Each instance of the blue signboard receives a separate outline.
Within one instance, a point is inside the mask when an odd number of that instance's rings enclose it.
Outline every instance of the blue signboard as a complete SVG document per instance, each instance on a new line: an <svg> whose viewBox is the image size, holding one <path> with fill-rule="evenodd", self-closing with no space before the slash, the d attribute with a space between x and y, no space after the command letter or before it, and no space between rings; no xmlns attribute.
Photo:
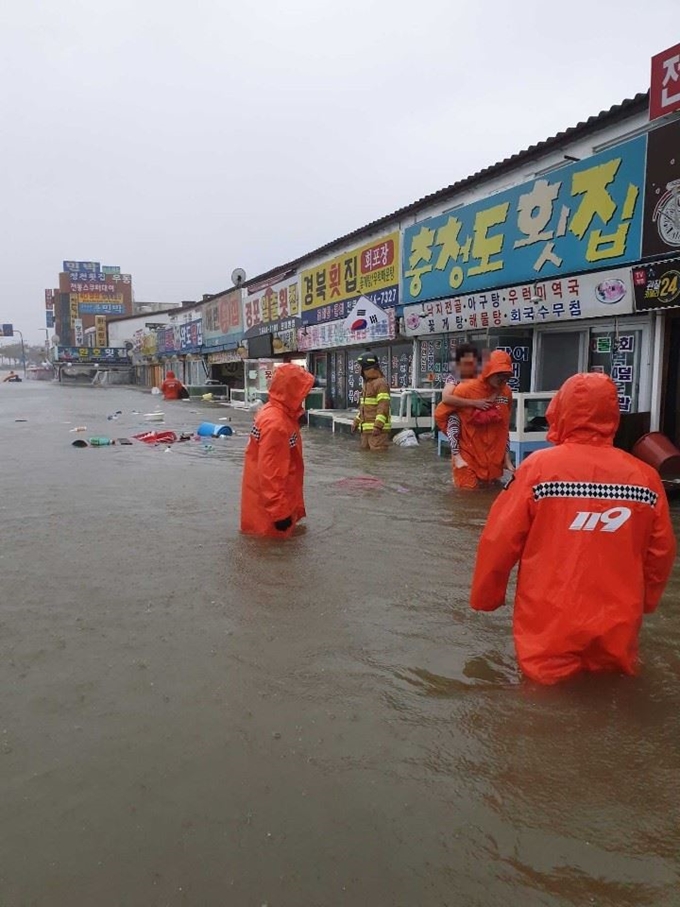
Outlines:
<svg viewBox="0 0 680 907"><path fill-rule="evenodd" d="M101 348L79 347L62 347L60 346L56 348L56 360L64 362L111 362L121 364L129 364L131 360L126 348Z"/></svg>
<svg viewBox="0 0 680 907"><path fill-rule="evenodd" d="M156 333L157 339L157 351L159 355L178 354L184 354L200 351L203 344L202 319L197 319L187 323L159 329Z"/></svg>
<svg viewBox="0 0 680 907"><path fill-rule="evenodd" d="M46 328L54 328L55 323L54 312L51 310L46 310Z"/></svg>
<svg viewBox="0 0 680 907"><path fill-rule="evenodd" d="M63 268L64 272L91 271L100 271L100 263L91 261L72 261L63 261Z"/></svg>
<svg viewBox="0 0 680 907"><path fill-rule="evenodd" d="M589 270L604 269L640 259L646 136L640 137L521 185L416 224L405 230L402 260L403 303L440 298Z"/></svg>
<svg viewBox="0 0 680 907"><path fill-rule="evenodd" d="M125 305L116 303L79 303L79 312L81 315L85 314L104 315L121 315L125 314Z"/></svg>
<svg viewBox="0 0 680 907"><path fill-rule="evenodd" d="M0 324L0 337L13 337L14 333L13 324Z"/></svg>

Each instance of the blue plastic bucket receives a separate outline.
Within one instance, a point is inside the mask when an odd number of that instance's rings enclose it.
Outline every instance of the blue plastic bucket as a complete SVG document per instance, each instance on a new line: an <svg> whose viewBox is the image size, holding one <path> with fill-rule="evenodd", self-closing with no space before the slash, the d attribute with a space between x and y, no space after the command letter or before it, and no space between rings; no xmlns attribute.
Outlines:
<svg viewBox="0 0 680 907"><path fill-rule="evenodd" d="M197 429L197 435L205 437L223 437L230 436L234 433L232 429L229 425L223 424L216 424L207 422L203 422Z"/></svg>

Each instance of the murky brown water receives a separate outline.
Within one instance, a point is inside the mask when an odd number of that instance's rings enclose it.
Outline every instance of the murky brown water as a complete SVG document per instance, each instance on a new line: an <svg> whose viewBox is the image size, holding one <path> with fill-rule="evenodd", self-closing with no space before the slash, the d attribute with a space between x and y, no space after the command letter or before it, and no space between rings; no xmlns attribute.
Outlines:
<svg viewBox="0 0 680 907"><path fill-rule="evenodd" d="M149 411L152 399L135 392L0 384L1 517L0 597L0 904L4 907L161 907L165 905L268 907L572 907L673 907L680 904L680 571L641 639L645 670L638 679L596 678L544 690L521 680L514 662L509 611L476 615L466 605L475 541L493 496L489 493L459 497L447 489L448 465L428 445L378 458L360 454L349 439L306 432L308 530L285 546L244 538L237 533L241 457L246 434L203 447L72 449L73 425L119 436L147 428L130 410ZM201 417L193 404L165 404L168 428L195 428ZM125 413L113 426L105 415L119 409ZM384 484L358 483L356 476L372 476Z"/></svg>

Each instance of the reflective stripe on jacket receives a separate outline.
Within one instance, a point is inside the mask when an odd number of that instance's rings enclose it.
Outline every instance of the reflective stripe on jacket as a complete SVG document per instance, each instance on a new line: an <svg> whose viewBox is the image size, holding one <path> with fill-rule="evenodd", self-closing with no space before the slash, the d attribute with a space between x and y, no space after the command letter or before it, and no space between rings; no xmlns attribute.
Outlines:
<svg viewBox="0 0 680 907"><path fill-rule="evenodd" d="M373 431L376 425L385 430L391 430L391 398L388 383L382 374L380 377L364 380L363 390L360 400L359 413L357 418L361 431Z"/></svg>

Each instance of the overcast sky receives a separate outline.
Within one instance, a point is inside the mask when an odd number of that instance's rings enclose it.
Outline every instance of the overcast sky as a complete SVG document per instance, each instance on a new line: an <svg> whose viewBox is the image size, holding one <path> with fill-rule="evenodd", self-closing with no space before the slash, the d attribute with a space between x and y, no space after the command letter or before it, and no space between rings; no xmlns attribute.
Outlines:
<svg viewBox="0 0 680 907"><path fill-rule="evenodd" d="M132 273L136 299L173 302L228 288L232 269L240 265L253 277L648 88L651 55L679 41L678 0L578 0L558 5L532 0L469 2L458 0L287 0L5 0L0 9L0 161L3 173L0 322L13 321L31 341L44 340L44 288L55 286L62 259L97 260Z"/></svg>

